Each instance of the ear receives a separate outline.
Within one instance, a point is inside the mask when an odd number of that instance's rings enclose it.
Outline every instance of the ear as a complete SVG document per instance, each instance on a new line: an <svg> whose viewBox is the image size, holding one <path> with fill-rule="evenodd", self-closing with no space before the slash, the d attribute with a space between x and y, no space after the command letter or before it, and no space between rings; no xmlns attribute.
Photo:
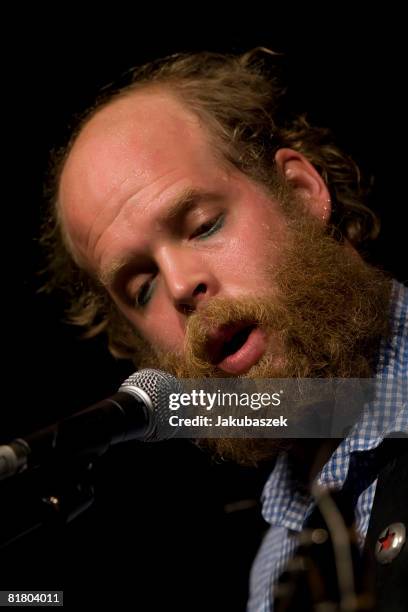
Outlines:
<svg viewBox="0 0 408 612"><path fill-rule="evenodd" d="M331 214L331 208L330 195L326 184L320 175L311 163L307 160L305 156L294 150L287 148L283 148L278 150L275 156L275 160L278 170L282 175L292 186L298 193L301 197L310 213L326 224Z"/></svg>

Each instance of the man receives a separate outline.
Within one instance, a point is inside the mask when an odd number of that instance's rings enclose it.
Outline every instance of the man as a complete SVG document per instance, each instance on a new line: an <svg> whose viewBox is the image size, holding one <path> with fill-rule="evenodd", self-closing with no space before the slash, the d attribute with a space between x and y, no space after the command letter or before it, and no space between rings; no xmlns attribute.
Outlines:
<svg viewBox="0 0 408 612"><path fill-rule="evenodd" d="M377 377L393 388L383 403L380 395L344 441L340 441L208 440L207 445L217 454L252 464L280 453L264 491L263 516L271 525L254 566L251 582L250 610L269 610L273 601L272 588L296 548L298 535L314 503L304 489L316 477L321 484L343 487L355 454L377 448L385 436L406 430L407 311L408 291L365 263L358 253L359 246L378 233L376 219L360 199L357 168L331 141L328 131L311 127L304 117L282 118L280 90L268 68L268 51L258 49L239 58L207 53L172 57L134 71L130 85L104 95L80 122L57 162L53 219L44 241L50 245L53 282L70 290L70 320L86 327L90 336L105 331L113 354L132 358L137 366L160 367L182 377L313 378ZM355 504L356 527L362 544L367 531L376 483L375 473L358 495ZM381 428L373 426L373 419L381 419Z"/></svg>

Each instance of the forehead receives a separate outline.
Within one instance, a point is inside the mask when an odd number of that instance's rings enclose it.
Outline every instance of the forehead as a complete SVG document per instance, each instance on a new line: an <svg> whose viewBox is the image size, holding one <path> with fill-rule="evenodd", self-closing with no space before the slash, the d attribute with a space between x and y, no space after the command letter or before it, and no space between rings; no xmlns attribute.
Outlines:
<svg viewBox="0 0 408 612"><path fill-rule="evenodd" d="M215 164L213 152L207 134L197 116L188 111L178 100L168 92L138 92L113 102L101 110L87 123L78 137L65 163L60 182L59 201L62 218L71 237L80 234L109 203L122 196L126 198L127 191L131 194L182 168L186 171L194 174L208 167L210 159Z"/></svg>

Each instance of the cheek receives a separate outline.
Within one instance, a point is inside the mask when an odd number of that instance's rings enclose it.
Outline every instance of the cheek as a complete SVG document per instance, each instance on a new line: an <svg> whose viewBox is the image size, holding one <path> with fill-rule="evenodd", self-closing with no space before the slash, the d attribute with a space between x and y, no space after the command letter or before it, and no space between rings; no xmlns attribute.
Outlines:
<svg viewBox="0 0 408 612"><path fill-rule="evenodd" d="M154 301L145 316L141 317L134 313L128 317L133 325L147 342L158 349L172 352L181 350L184 342L184 329L181 317L176 310L168 307L159 300Z"/></svg>
<svg viewBox="0 0 408 612"><path fill-rule="evenodd" d="M283 242L282 237L279 232L271 231L269 226L257 223L250 227L246 226L239 234L239 238L229 241L222 255L218 260L217 265L219 275L223 276L224 283L231 284L238 287L259 287L259 283L264 282L268 277L268 269L278 264Z"/></svg>

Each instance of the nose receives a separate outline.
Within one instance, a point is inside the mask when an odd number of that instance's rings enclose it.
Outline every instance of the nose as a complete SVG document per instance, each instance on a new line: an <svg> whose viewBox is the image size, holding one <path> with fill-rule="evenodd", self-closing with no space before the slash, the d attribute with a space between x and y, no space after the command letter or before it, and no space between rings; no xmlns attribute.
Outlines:
<svg viewBox="0 0 408 612"><path fill-rule="evenodd" d="M163 277L168 294L175 308L180 312L184 314L188 314L193 312L218 292L218 285L216 279L209 266L199 254L185 251L180 248L167 248L162 249L158 257L159 268Z"/></svg>

